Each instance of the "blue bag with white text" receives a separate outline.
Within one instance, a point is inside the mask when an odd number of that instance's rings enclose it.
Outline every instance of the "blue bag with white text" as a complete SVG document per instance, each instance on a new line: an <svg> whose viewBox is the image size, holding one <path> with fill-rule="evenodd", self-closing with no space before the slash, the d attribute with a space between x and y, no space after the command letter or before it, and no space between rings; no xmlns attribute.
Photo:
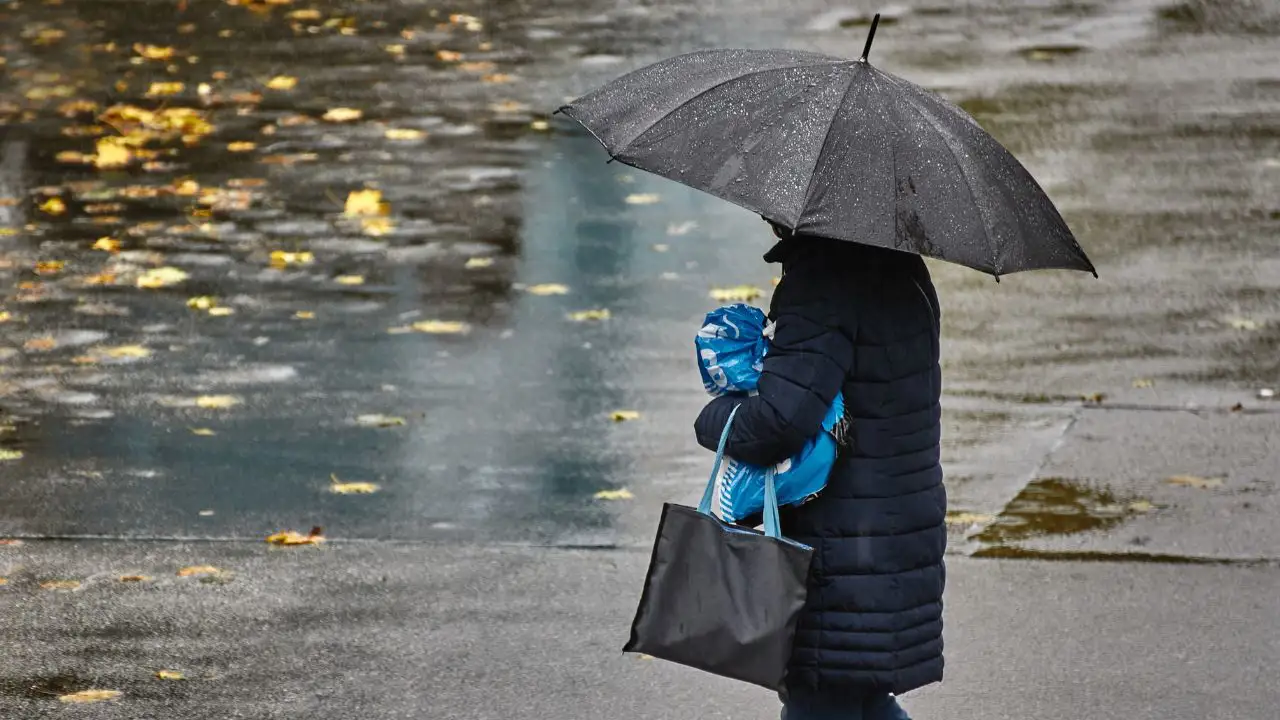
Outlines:
<svg viewBox="0 0 1280 720"><path fill-rule="evenodd" d="M730 395L755 395L773 327L759 308L739 303L718 308L708 313L695 341L704 388L713 396ZM798 454L774 467L777 497L779 506L799 504L811 498L824 488L838 451L836 440L832 433L844 412L843 396L838 393L822 422L822 431L808 441ZM713 514L728 522L735 522L761 512L764 505L766 468L740 462L726 455L715 480Z"/></svg>

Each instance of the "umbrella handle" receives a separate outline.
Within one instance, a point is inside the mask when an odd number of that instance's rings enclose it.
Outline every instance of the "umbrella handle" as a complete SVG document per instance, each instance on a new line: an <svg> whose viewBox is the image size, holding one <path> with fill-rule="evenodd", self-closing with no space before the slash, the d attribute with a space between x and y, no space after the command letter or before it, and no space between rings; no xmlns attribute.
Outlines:
<svg viewBox="0 0 1280 720"><path fill-rule="evenodd" d="M869 54L880 19L881 15L878 13L874 15L864 49L860 59L861 62L867 62Z"/></svg>

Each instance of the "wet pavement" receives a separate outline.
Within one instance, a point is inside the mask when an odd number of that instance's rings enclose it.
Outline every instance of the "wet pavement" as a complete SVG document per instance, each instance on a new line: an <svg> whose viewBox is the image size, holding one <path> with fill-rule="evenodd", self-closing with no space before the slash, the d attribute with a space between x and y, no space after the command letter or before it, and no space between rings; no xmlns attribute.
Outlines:
<svg viewBox="0 0 1280 720"><path fill-rule="evenodd" d="M702 398L689 341L716 288L751 284L767 296L774 270L758 260L771 238L759 219L722 202L613 163L589 136L549 114L560 103L646 61L707 45L792 46L852 56L861 48L870 5L540 1L531 3L7 1L0 9L0 535L27 543L0 547L0 605L14 603L27 658L48 678L112 656L110 641L47 655L29 643L85 643L72 629L52 639L35 628L79 618L90 626L129 603L116 575L172 576L176 565L212 562L238 570L230 583L144 583L163 645L169 602L285 636L277 652L329 648L358 615L376 627L416 621L481 646L497 633L474 625L496 614L538 637L518 598L561 603L536 569L580 573L581 589L635 585L660 502L696 497L708 459L689 432ZM923 710L1010 703L999 688L959 701L998 610L978 578L1006 574L1025 602L1064 604L1055 632L1099 621L1081 608L1126 576L1138 622L1156 629L1160 590L1177 577L1185 597L1213 599L1241 582L1238 617L1274 620L1277 489L1280 406L1259 391L1280 388L1280 112L1280 7L1237 1L1004 2L899 3L876 37L876 63L958 101L1020 157L1062 209L1102 276L1048 272L991 279L966 269L933 263L944 315L944 449L955 555L1115 561L1105 566L956 559L949 639L961 679L920 695ZM385 594L394 607L374 612L372 586L320 617L287 614L294 602L364 562L391 576L432 553L535 567L494 588L426 570ZM564 623L533 657L551 656L580 632L604 644L567 657L596 664L623 634L631 589L577 607L587 626ZM1036 689L1037 705L999 705L1005 717L1029 717L1086 702L1034 658L1018 653L991 672ZM1232 708L1219 711L1185 700L1200 687L1169 670L1164 701L1113 715L1163 717L1150 708L1198 708L1190 717L1253 717L1274 698L1231 684ZM389 698L369 683L377 649L362 645L354 656L324 655L321 675L357 666L365 705L414 718L412 697ZM478 648L450 682L534 687L542 676ZM290 580L289 556L260 542L269 532L322 526L334 550L297 558L308 570ZM493 600L444 617L404 610L424 586ZM232 682L226 700L182 717L282 717L327 696L234 710ZM661 718L701 696L690 677L665 671L635 698L672 683L671 703L631 714ZM1124 650L1071 656L1104 672L1146 656L1140 634ZM604 713L604 696L566 685L526 707L529 716L576 698ZM0 690L0 706L34 714L47 694ZM1204 646L1227 653L1232 627L1202 617ZM1275 638L1255 638L1238 657L1275 666ZM398 692L485 703L399 676ZM635 666L608 663L592 681L616 690ZM1165 564L1208 561L1260 566L1198 568L1185 577ZM39 585L64 576L86 583L65 596ZM12 688L33 686L16 664L0 672ZM124 548L83 538L168 539ZM377 484L374 494L335 493L353 481ZM319 678L288 684L290 694L315 692ZM521 546L600 547L583 555ZM424 663L427 643L394 661ZM1028 621L1017 642L1040 642ZM475 718L508 705L496 697ZM204 620L183 630L208 638Z"/></svg>

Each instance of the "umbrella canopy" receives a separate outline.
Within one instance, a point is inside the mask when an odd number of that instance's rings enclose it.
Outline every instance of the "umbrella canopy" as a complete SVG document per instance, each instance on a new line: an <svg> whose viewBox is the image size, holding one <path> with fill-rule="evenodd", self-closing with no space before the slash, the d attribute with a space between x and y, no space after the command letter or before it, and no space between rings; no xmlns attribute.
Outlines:
<svg viewBox="0 0 1280 720"><path fill-rule="evenodd" d="M862 58L856 61L794 50L709 50L677 56L623 76L559 110L591 131L614 159L721 197L801 234L815 235L912 252L968 266L997 276L1024 270L1053 268L1096 271L1050 199L1022 164L963 110L930 91L872 66L866 59L875 30L874 23Z"/></svg>

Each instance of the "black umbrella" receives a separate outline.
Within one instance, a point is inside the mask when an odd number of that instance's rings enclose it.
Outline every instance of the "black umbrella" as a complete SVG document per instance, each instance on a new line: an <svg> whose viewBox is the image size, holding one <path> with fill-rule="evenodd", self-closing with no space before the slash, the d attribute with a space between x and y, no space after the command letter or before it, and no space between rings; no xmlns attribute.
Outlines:
<svg viewBox="0 0 1280 720"><path fill-rule="evenodd" d="M721 197L798 233L828 237L913 252L965 265L997 276L1029 269L1058 268L1096 272L1054 205L1026 169L967 113L932 92L870 65L867 58L879 19L875 16L862 58L856 61L794 50L709 50L678 56L632 72L559 109L597 137L614 159Z"/></svg>

